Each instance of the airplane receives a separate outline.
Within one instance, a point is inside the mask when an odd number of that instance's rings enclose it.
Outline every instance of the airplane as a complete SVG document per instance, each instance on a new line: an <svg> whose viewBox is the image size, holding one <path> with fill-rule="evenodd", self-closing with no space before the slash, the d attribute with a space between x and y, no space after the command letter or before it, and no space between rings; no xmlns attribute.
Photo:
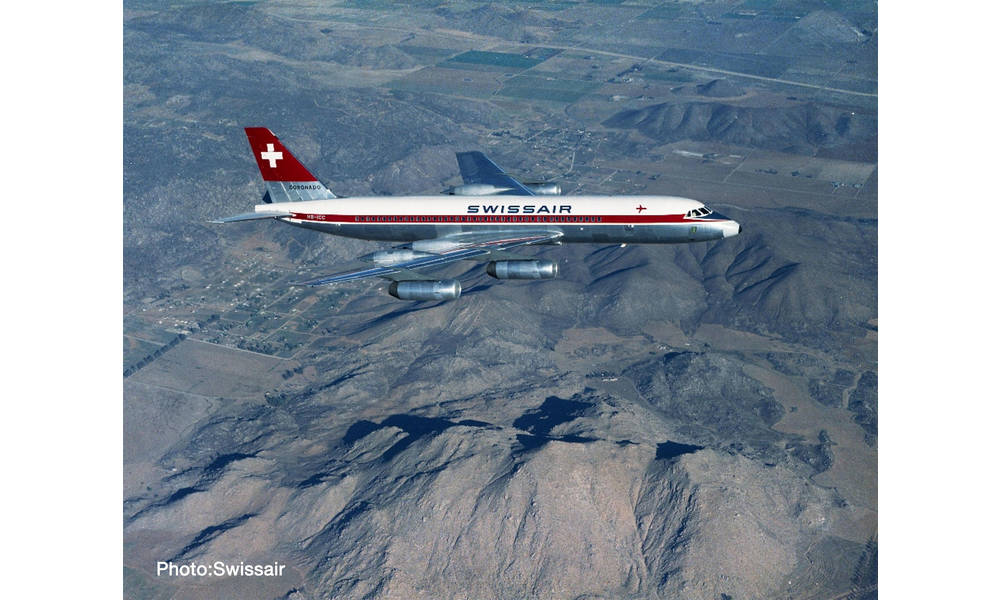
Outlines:
<svg viewBox="0 0 1000 600"><path fill-rule="evenodd" d="M441 279L425 274L423 270L465 260L486 262L486 272L495 279L551 279L558 275L558 263L516 253L512 249L544 244L584 243L601 244L688 243L723 239L741 233L741 224L712 210L697 200L668 196L564 196L556 183L520 183L479 151L456 153L463 181L446 195L338 197L315 178L268 128L250 127L244 129L267 190L261 203L252 212L216 219L213 224L271 219L330 234L367 240L404 243L359 257L373 266L317 278L294 285L319 286L374 277L390 280L388 293L398 299L420 301L457 299L461 294L461 283L455 279Z"/></svg>

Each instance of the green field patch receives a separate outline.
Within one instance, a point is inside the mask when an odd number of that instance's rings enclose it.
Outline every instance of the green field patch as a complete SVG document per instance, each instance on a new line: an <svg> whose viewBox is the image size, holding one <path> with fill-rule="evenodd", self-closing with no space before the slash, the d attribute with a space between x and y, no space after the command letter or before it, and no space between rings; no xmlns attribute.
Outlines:
<svg viewBox="0 0 1000 600"><path fill-rule="evenodd" d="M496 74L474 69L469 70L450 68L429 67L390 82L385 86L390 89L409 92L445 94L477 98L483 98L490 97L498 86Z"/></svg>
<svg viewBox="0 0 1000 600"><path fill-rule="evenodd" d="M417 58L425 58L433 60L439 60L454 54L455 51L451 49L424 46L404 45L399 45L397 48L410 55Z"/></svg>
<svg viewBox="0 0 1000 600"><path fill-rule="evenodd" d="M839 12L854 12L863 14L872 12L873 8L873 3L869 0L825 0L824 3L827 10L831 10Z"/></svg>
<svg viewBox="0 0 1000 600"><path fill-rule="evenodd" d="M775 8L775 5L780 4L780 0L746 0L737 8L745 10L767 10Z"/></svg>
<svg viewBox="0 0 1000 600"><path fill-rule="evenodd" d="M793 62L791 58L781 56L731 53L715 53L698 50L679 48L672 48L664 51L657 58L662 61L706 66L722 70L765 77L779 77L789 66Z"/></svg>
<svg viewBox="0 0 1000 600"><path fill-rule="evenodd" d="M567 103L574 102L599 88L603 84L595 82L580 81L528 76L518 76L506 82L497 95L509 97Z"/></svg>
<svg viewBox="0 0 1000 600"><path fill-rule="evenodd" d="M454 57L440 64L439 66L468 65L479 65L521 70L530 68L542 62L545 59L532 58L519 54L470 50Z"/></svg>
<svg viewBox="0 0 1000 600"><path fill-rule="evenodd" d="M731 54L717 53L712 56L712 66L725 70L756 75L766 77L780 77L792 62L791 58L782 56L745 54Z"/></svg>
<svg viewBox="0 0 1000 600"><path fill-rule="evenodd" d="M674 4L667 4L655 7L639 15L639 19L676 19L684 13L684 6L678 3Z"/></svg>
<svg viewBox="0 0 1000 600"><path fill-rule="evenodd" d="M695 64L707 64L711 53L705 51L685 48L668 48L659 55L656 59L672 62Z"/></svg>
<svg viewBox="0 0 1000 600"><path fill-rule="evenodd" d="M522 54L522 56L532 59L536 59L540 61L544 61L563 52L563 50L558 48L540 47L536 47Z"/></svg>

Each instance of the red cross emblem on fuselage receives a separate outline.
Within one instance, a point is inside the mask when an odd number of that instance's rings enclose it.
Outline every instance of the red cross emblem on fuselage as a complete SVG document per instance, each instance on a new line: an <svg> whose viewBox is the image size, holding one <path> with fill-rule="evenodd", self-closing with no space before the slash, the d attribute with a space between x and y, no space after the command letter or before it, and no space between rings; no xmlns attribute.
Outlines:
<svg viewBox="0 0 1000 600"><path fill-rule="evenodd" d="M640 213L644 210L646 210L646 207L645 207L640 204L636 209Z"/></svg>

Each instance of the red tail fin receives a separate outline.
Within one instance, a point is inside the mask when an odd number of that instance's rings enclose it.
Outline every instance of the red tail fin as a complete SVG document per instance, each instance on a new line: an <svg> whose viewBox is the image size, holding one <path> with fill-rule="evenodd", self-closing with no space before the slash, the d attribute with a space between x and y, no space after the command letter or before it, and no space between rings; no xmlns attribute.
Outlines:
<svg viewBox="0 0 1000 600"><path fill-rule="evenodd" d="M245 129L251 148L268 191L263 198L264 203L305 201L337 198L334 194L322 184L298 161L269 129L261 127L249 127Z"/></svg>
<svg viewBox="0 0 1000 600"><path fill-rule="evenodd" d="M277 137L269 129L261 127L247 127L245 131L262 176L265 181L302 182L316 181L315 177L287 150Z"/></svg>

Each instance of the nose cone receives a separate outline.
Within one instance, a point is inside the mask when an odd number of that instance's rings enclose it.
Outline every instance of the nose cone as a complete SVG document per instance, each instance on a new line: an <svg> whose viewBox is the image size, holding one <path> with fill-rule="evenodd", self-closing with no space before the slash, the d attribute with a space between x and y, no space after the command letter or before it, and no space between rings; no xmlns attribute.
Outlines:
<svg viewBox="0 0 1000 600"><path fill-rule="evenodd" d="M732 220L721 223L721 227L723 232L723 237L725 238L732 237L739 234L742 229L741 225L735 221Z"/></svg>

